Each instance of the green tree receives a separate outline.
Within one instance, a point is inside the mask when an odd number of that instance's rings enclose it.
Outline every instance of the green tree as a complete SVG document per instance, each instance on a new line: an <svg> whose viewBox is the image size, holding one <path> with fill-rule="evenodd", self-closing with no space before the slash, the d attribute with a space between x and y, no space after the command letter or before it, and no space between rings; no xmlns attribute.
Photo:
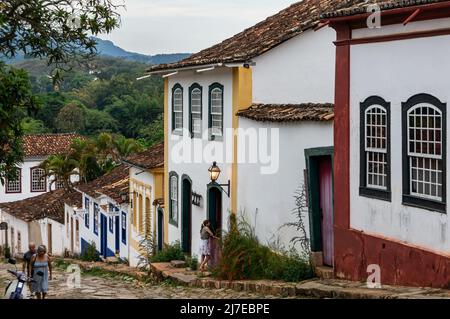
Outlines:
<svg viewBox="0 0 450 319"><path fill-rule="evenodd" d="M57 132L56 123L56 116L64 106L68 103L67 99L65 95L58 92L53 92L46 94L41 94L37 96L41 104L41 106L37 112L35 118L42 121L46 127L47 127L53 132Z"/></svg>
<svg viewBox="0 0 450 319"><path fill-rule="evenodd" d="M31 86L26 72L22 70L17 70L7 67L0 61L0 180L3 184L5 178L14 179L17 173L16 166L22 161L23 155L21 143L21 138L23 134L22 120L27 114L27 112L34 111L38 105L31 93Z"/></svg>
<svg viewBox="0 0 450 319"><path fill-rule="evenodd" d="M143 142L147 147L151 147L156 144L163 141L164 139L164 115L160 114L151 124L144 128L140 130L139 134L141 138L138 140Z"/></svg>
<svg viewBox="0 0 450 319"><path fill-rule="evenodd" d="M141 146L135 140L130 138L126 138L123 136L117 136L114 140L114 144L117 154L118 158L124 158L129 156L130 154L138 152L142 150Z"/></svg>
<svg viewBox="0 0 450 319"><path fill-rule="evenodd" d="M73 189L73 185L71 181L72 176L79 176L78 167L77 161L71 158L67 155L52 155L43 162L41 163L40 167L44 169L45 171L43 178L49 177L52 181L51 184L57 182L62 182L65 190L69 191Z"/></svg>
<svg viewBox="0 0 450 319"><path fill-rule="evenodd" d="M26 118L22 120L22 128L24 133L27 134L37 134L48 133L49 129L45 127L44 123L42 121L34 119L31 117L26 117Z"/></svg>
<svg viewBox="0 0 450 319"><path fill-rule="evenodd" d="M112 116L105 112L94 109L86 109L86 122L85 133L88 135L96 135L102 132L108 132L112 133L117 132L119 124Z"/></svg>
<svg viewBox="0 0 450 319"><path fill-rule="evenodd" d="M62 108L57 117L56 121L56 125L59 132L66 133L76 132L81 133L79 132L84 132L85 128L85 112L84 107L74 102L71 102Z"/></svg>
<svg viewBox="0 0 450 319"><path fill-rule="evenodd" d="M0 60L6 58L13 58L22 53L34 58L47 58L48 64L56 66L56 71L52 73L54 82L58 82L60 77L59 68L70 62L92 58L96 54L95 41L91 36L103 33L108 33L119 26L120 17L117 11L119 7L110 0L35 0L31 1L15 0L3 0L0 4ZM29 80L25 72L12 70L0 63L0 178L2 183L6 175L15 174L15 165L23 159L20 141L23 134L21 123L26 110L31 111L37 106L31 95L31 89Z"/></svg>

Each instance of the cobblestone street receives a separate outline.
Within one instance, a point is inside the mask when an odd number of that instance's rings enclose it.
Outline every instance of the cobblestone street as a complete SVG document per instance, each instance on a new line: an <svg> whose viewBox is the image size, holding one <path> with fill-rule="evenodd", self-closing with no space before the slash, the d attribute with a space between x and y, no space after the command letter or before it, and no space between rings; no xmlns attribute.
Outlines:
<svg viewBox="0 0 450 319"><path fill-rule="evenodd" d="M81 279L81 288L72 289L68 287L67 282L69 274L59 269L55 269L53 279L50 283L49 299L173 299L243 299L274 298L276 297L264 296L230 290L213 290L175 286L167 283L157 284L142 284L129 277L110 277L103 275L96 275L82 274ZM6 270L15 268L13 266L0 263L0 289L2 296L8 283L13 277L8 274Z"/></svg>

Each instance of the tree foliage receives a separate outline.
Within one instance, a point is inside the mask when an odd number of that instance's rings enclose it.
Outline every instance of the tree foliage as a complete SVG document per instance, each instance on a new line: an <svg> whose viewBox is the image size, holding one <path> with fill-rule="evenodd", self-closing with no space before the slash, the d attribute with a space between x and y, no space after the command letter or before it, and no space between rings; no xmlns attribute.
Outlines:
<svg viewBox="0 0 450 319"><path fill-rule="evenodd" d="M56 69L50 76L55 84L60 80L60 68L70 67L74 62L91 58L95 55L95 40L90 36L102 33L107 33L118 27L120 22L120 17L117 11L119 7L110 0L4 0L0 2L0 60L16 57L20 53L29 57L40 58L45 58L48 65L53 65ZM26 72L22 70L15 70L0 64L0 179L3 183L5 176L14 177L16 164L22 161L21 140L23 133L21 123L27 112L35 110L37 104L31 93L31 86Z"/></svg>
<svg viewBox="0 0 450 319"><path fill-rule="evenodd" d="M76 103L72 102L62 108L58 114L57 119L56 118L58 132L64 133L81 132L85 131L85 112L84 108Z"/></svg>
<svg viewBox="0 0 450 319"><path fill-rule="evenodd" d="M3 184L5 178L9 178L14 179L17 172L15 168L18 163L21 162L23 155L21 144L21 137L23 133L22 120L29 112L36 110L38 103L32 95L30 83L26 72L22 70L18 70L7 67L0 62L0 180Z"/></svg>

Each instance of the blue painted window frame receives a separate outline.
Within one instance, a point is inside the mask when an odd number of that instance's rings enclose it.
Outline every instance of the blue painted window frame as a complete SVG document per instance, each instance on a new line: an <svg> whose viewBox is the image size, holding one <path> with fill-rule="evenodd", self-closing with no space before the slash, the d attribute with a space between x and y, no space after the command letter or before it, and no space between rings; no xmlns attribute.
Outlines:
<svg viewBox="0 0 450 319"><path fill-rule="evenodd" d="M94 203L94 212L93 231L95 235L98 235L99 217L99 207L97 203Z"/></svg>
<svg viewBox="0 0 450 319"><path fill-rule="evenodd" d="M127 216L125 212L122 212L121 229L122 234L121 234L122 239L122 243L126 245L127 241L126 239L126 235L127 227L126 228L127 222Z"/></svg>
<svg viewBox="0 0 450 319"><path fill-rule="evenodd" d="M85 207L86 213L84 217L85 221L85 226L88 230L90 226L90 224L89 226L90 212L90 202L89 198L86 197L85 200Z"/></svg>

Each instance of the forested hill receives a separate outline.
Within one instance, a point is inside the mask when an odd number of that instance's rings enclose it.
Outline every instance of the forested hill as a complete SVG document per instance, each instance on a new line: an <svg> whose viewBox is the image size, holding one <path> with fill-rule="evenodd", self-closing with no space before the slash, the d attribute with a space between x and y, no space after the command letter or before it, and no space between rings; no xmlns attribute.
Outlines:
<svg viewBox="0 0 450 319"><path fill-rule="evenodd" d="M63 73L63 80L56 88L50 76L52 69L48 67L46 61L34 59L28 59L12 65L16 68L22 68L28 71L34 92L40 101L41 106L38 112L25 119L23 123L26 133L52 133L75 132L88 136L95 136L102 132L113 133L136 139L147 147L163 139L163 80L156 75L139 81L135 79L144 75L149 64L133 62L118 58L100 56L82 66L74 65L71 71Z"/></svg>

